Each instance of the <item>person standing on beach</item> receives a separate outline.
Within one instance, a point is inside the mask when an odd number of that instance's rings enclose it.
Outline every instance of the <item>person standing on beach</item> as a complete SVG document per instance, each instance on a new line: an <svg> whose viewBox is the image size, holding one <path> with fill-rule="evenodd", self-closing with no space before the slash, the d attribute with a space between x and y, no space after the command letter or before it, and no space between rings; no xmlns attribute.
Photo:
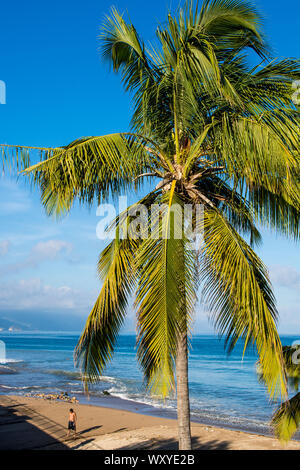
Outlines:
<svg viewBox="0 0 300 470"><path fill-rule="evenodd" d="M68 431L67 436L68 437L70 436L70 432L73 431L74 431L74 439L76 436L76 432L77 416L74 410L71 408L69 411Z"/></svg>

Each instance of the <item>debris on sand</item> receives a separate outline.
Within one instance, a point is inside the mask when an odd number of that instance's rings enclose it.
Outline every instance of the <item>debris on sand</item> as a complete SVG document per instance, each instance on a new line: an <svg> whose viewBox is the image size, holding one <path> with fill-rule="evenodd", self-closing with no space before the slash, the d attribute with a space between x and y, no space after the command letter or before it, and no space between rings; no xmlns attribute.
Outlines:
<svg viewBox="0 0 300 470"><path fill-rule="evenodd" d="M75 396L71 398L67 392L61 392L60 394L56 394L52 393L48 394L43 393L29 394L25 395L32 398L41 398L47 400L59 400L64 401L70 403L78 403L78 401Z"/></svg>

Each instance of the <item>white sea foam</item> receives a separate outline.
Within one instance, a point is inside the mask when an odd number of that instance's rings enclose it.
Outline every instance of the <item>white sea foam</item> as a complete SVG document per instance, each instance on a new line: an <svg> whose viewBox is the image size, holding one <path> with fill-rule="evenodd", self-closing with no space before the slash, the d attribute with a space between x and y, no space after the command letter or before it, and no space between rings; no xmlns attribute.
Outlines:
<svg viewBox="0 0 300 470"><path fill-rule="evenodd" d="M9 389L18 389L18 387L11 386L1 385L0 384L0 388Z"/></svg>
<svg viewBox="0 0 300 470"><path fill-rule="evenodd" d="M125 400L154 407L156 408L165 409L173 409L176 407L171 403L161 402L154 399L150 397L145 396L144 394L140 394L136 395L133 397L128 391L124 385L121 390L116 389L112 388L108 390L111 396L119 398Z"/></svg>
<svg viewBox="0 0 300 470"><path fill-rule="evenodd" d="M117 383L117 379L113 377L107 376L102 376L98 379L102 382L106 382L115 383L113 384Z"/></svg>
<svg viewBox="0 0 300 470"><path fill-rule="evenodd" d="M0 384L0 388L6 389L17 390L22 390L35 389L39 389L42 387L38 386L19 386L21 387L15 386L9 386Z"/></svg>
<svg viewBox="0 0 300 470"><path fill-rule="evenodd" d="M24 362L23 360L11 359L0 359L0 364L18 363L23 362Z"/></svg>

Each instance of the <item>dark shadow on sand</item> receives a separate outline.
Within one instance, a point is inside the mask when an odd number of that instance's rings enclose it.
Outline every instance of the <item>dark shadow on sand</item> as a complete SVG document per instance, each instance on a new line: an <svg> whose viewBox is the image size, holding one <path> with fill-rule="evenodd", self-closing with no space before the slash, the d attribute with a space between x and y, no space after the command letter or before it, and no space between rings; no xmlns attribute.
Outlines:
<svg viewBox="0 0 300 470"><path fill-rule="evenodd" d="M66 430L61 426L50 419L36 412L24 404L18 404L8 397L1 397L0 414L0 450L29 450L46 448L56 450L69 450L69 447L62 442L66 434ZM31 423L30 420L34 420L38 427Z"/></svg>
<svg viewBox="0 0 300 470"><path fill-rule="evenodd" d="M154 438L147 441L144 441L139 444L134 444L117 449L120 450L178 450L178 441L174 439L158 439ZM198 450L229 450L229 442L224 441L213 440L202 444L200 438L192 438L192 447L193 451Z"/></svg>
<svg viewBox="0 0 300 470"><path fill-rule="evenodd" d="M94 426L83 430L79 432L77 432L77 436L81 435L94 430L98 429L102 427L102 425L98 425L100 426Z"/></svg>

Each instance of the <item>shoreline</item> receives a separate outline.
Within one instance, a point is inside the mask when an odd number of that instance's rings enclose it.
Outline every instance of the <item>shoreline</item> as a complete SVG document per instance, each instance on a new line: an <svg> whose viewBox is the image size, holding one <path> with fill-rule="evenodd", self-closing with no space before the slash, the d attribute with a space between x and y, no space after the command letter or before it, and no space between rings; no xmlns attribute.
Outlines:
<svg viewBox="0 0 300 470"><path fill-rule="evenodd" d="M104 397L98 397L91 396L88 398L81 394L79 403L94 406L115 409L158 418L163 418L173 420L177 420L177 413L174 408L158 407L150 404L119 397L112 395ZM191 409L191 422L202 425L216 427L221 429L225 429L253 434L256 434L269 437L273 437L271 428L264 424L261 425L260 429L258 425L249 426L247 429L241 425L232 423L229 422L230 418L226 418L228 422L222 422L220 417L194 416ZM293 440L300 441L300 432L298 438Z"/></svg>
<svg viewBox="0 0 300 470"><path fill-rule="evenodd" d="M163 417L156 417L136 412L107 407L81 403L73 405L78 417L78 435L77 439L66 440L66 427L68 412L71 405L65 402L9 395L0 395L0 449L76 449L88 450L163 449L167 450L177 449L177 420ZM280 450L287 449L300 450L300 442L292 441L285 447L274 437L192 422L193 449L227 450Z"/></svg>
<svg viewBox="0 0 300 470"><path fill-rule="evenodd" d="M131 412L141 415L177 421L176 403L174 397L164 401L151 397L144 387L141 374L137 371L133 357L133 341L127 336L120 336L119 352L116 352L115 361L107 371L107 376L103 375L96 387L91 387L89 396L84 395L80 374L74 369L72 355L76 338L71 335L61 338L55 333L53 337L40 338L39 335L22 336L22 340L17 334L15 339L6 340L8 359L1 365L3 369L1 377L0 394L22 397L30 397L37 393L54 394L68 393L72 397L79 400L79 404ZM276 404L269 401L265 389L258 383L255 374L255 358L251 354L241 363L239 350L230 357L224 356L223 345L218 339L213 340L203 335L194 336L194 351L191 357L191 386L190 390L191 406L191 420L195 424L227 430L272 437L274 431L269 424ZM300 441L300 431L293 439Z"/></svg>
<svg viewBox="0 0 300 470"><path fill-rule="evenodd" d="M99 396L80 394L76 393L76 397L79 401L73 406L89 406L102 409L115 410L122 412L126 412L160 419L164 419L177 422L177 411L171 408L159 407L150 404L115 396L111 394L108 396ZM230 417L226 418L228 422L222 422L220 417L194 416L191 410L191 423L195 425L207 426L219 429L257 435L267 437L274 438L271 427L263 423L260 428L256 423L246 428L241 425L230 421ZM62 400L52 400L32 395L20 395L0 394L0 403L1 397L38 400L48 403L62 403ZM300 443L300 431L298 431L291 440L291 441ZM65 402L72 407L72 402Z"/></svg>

